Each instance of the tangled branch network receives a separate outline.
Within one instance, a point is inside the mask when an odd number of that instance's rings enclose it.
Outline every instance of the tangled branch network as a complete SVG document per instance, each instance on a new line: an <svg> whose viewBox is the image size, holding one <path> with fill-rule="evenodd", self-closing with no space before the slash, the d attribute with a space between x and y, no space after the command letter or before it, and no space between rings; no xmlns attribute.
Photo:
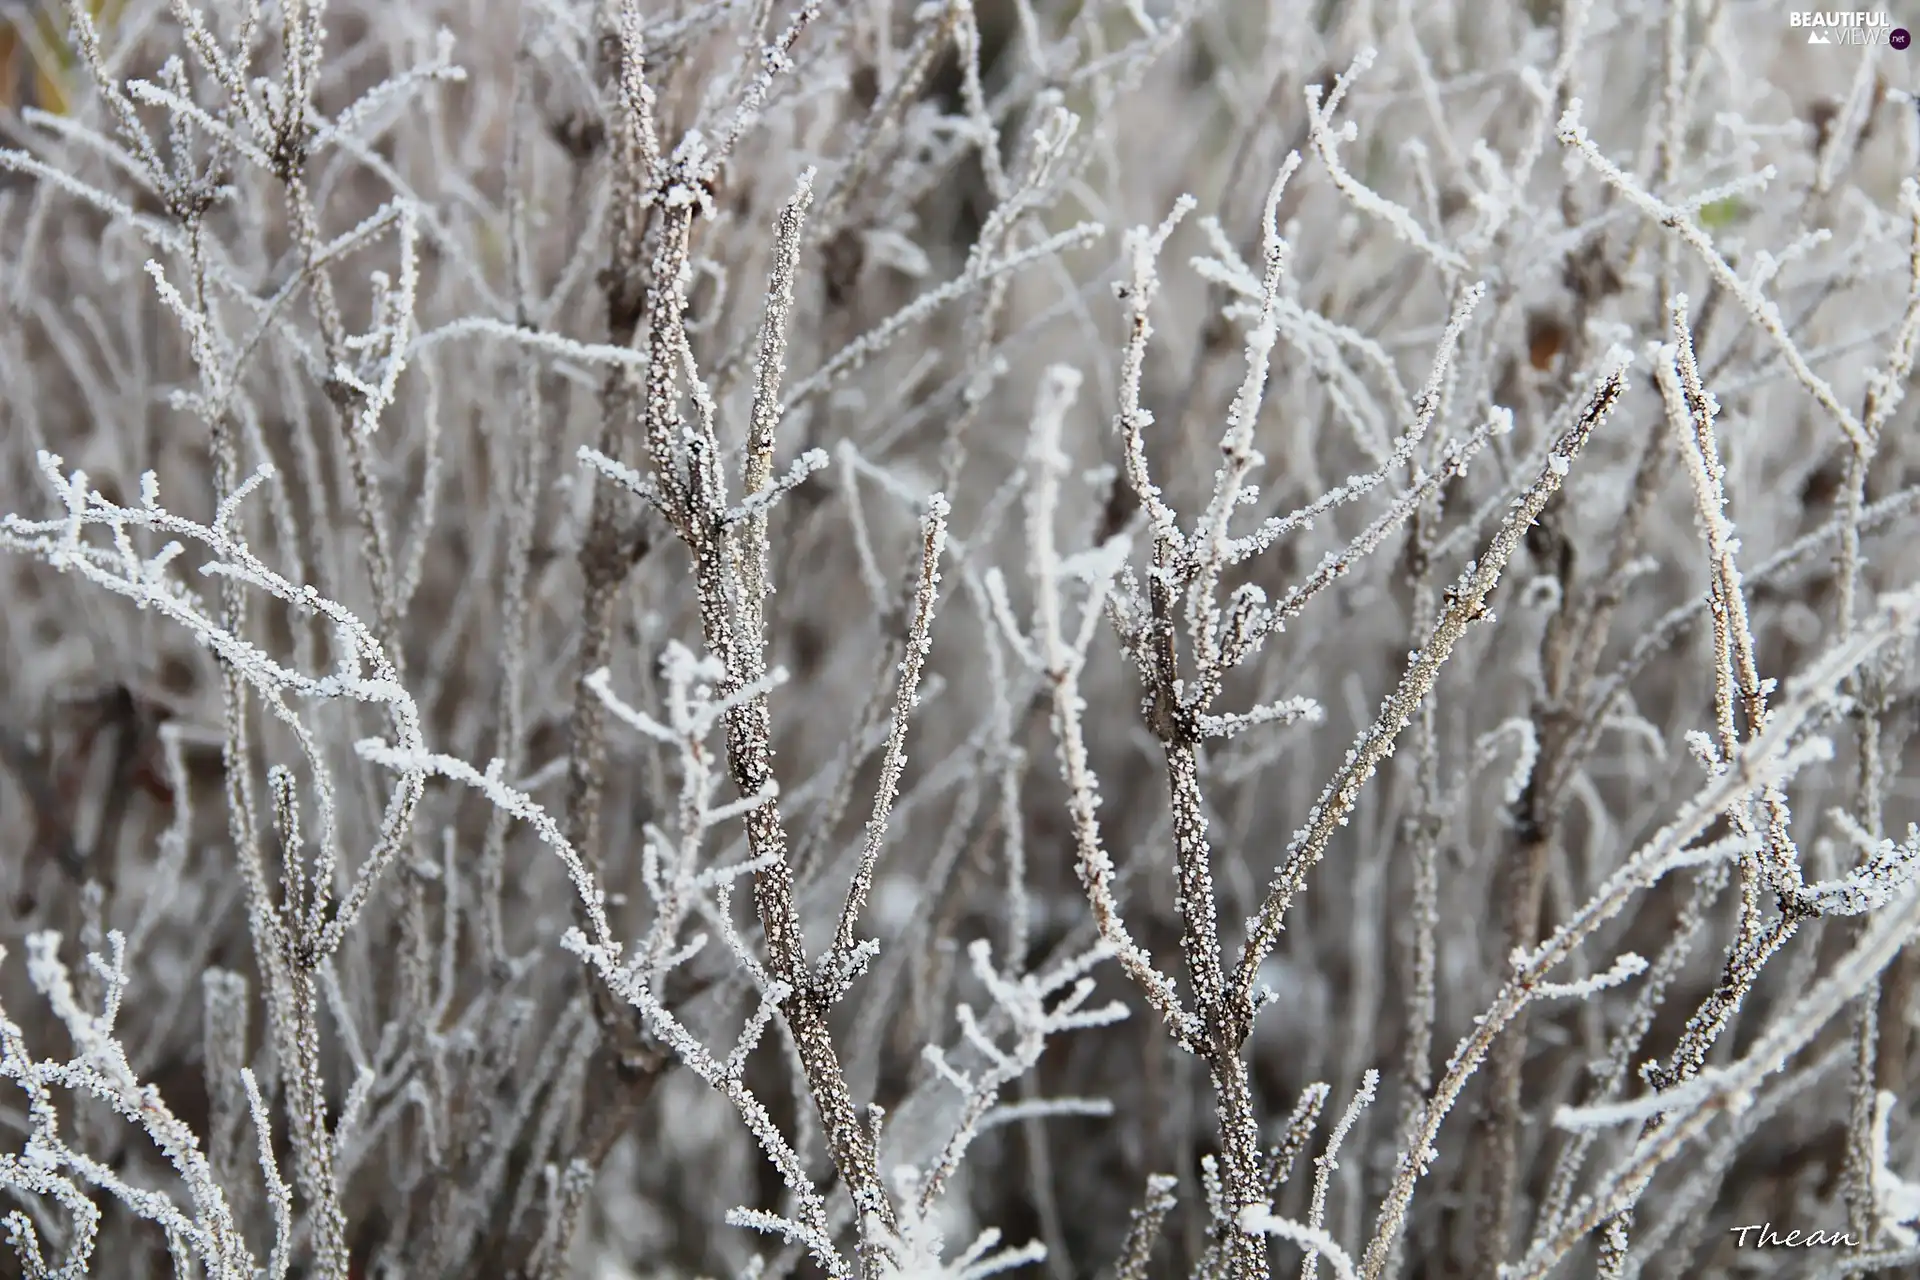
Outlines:
<svg viewBox="0 0 1920 1280"><path fill-rule="evenodd" d="M1304 4L1291 0L870 0L69 0L0 6L0 732L0 1275L238 1280L1205 1278L1867 1275L1920 1265L1919 579L1920 439L1906 395L1920 341L1920 97L1891 31L1825 43L1735 0Z"/></svg>

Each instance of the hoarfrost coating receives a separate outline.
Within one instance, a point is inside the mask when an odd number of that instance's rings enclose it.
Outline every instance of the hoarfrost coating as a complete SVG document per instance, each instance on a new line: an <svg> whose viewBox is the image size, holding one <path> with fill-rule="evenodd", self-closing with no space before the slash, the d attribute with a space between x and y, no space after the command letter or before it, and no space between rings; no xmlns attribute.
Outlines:
<svg viewBox="0 0 1920 1280"><path fill-rule="evenodd" d="M1920 326L1920 116L1893 13L1579 0L1487 6L1182 0L811 2L72 0L0 19L0 1183L8 1274L417 1280L673 1277L1301 1276L1862 1274L1920 1262L1916 1061L1920 448L1908 396Z"/></svg>

